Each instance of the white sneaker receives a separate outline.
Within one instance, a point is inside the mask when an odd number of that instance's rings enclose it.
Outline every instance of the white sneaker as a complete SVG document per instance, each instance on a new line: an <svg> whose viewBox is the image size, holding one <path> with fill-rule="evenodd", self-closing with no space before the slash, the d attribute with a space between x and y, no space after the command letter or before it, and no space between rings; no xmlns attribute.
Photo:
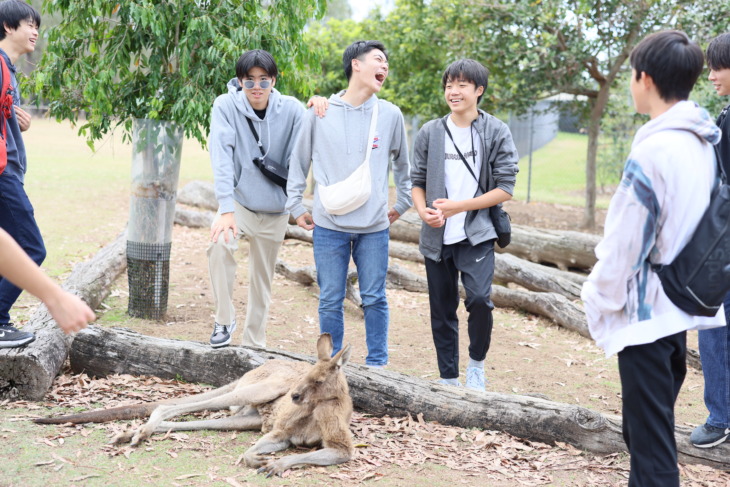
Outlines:
<svg viewBox="0 0 730 487"><path fill-rule="evenodd" d="M477 367L467 367L466 374L466 387L474 390L485 391L485 373L483 368Z"/></svg>

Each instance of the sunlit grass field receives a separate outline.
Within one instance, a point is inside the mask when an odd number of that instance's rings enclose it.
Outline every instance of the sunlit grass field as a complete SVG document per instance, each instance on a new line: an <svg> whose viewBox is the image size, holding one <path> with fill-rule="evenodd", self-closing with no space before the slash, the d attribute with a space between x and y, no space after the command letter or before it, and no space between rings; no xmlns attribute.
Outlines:
<svg viewBox="0 0 730 487"><path fill-rule="evenodd" d="M574 206L585 206L585 166L588 136L561 132L553 141L533 153L531 177L529 159L527 155L519 160L520 169L514 195L515 199L526 201L528 192L528 178L530 182L530 201L534 201L569 205ZM610 199L610 194L601 194L597 200L597 207L606 208Z"/></svg>

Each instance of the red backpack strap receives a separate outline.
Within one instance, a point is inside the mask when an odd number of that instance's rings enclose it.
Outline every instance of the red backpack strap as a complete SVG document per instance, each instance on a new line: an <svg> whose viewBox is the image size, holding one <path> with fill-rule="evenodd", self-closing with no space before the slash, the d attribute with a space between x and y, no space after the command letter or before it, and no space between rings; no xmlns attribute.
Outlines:
<svg viewBox="0 0 730 487"><path fill-rule="evenodd" d="M0 110L5 119L9 119L12 115L13 93L11 85L11 75L4 58L1 54L0 56L0 61L2 72L2 83L0 89Z"/></svg>

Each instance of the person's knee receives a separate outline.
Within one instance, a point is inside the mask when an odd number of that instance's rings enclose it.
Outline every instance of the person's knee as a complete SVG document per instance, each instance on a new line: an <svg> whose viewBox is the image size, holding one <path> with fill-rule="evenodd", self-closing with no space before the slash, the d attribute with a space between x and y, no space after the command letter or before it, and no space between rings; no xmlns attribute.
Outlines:
<svg viewBox="0 0 730 487"><path fill-rule="evenodd" d="M482 294L480 295L475 295L467 297L465 304L467 310L471 312L473 310L491 311L494 307L491 301L489 294Z"/></svg>

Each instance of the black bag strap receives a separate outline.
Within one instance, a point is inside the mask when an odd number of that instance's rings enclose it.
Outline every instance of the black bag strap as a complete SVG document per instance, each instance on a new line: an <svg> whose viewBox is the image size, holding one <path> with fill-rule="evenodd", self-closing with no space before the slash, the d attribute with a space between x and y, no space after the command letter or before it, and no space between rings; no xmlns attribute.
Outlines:
<svg viewBox="0 0 730 487"><path fill-rule="evenodd" d="M252 132L260 150L263 156L267 155L266 154L266 153L261 142L258 134L254 127L254 126L250 118L246 117L245 116L246 120L247 121L251 131Z"/></svg>
<svg viewBox="0 0 730 487"><path fill-rule="evenodd" d="M481 185L479 180L463 155L456 144L450 131L447 125L446 117L441 119L441 120L446 132L453 144L459 156L469 172L478 184L478 187L484 195L486 192ZM470 131L472 128L470 124Z"/></svg>
<svg viewBox="0 0 730 487"><path fill-rule="evenodd" d="M723 159L720 153L720 143L713 146L715 152L718 174L721 180L722 184L727 184L727 175L724 168L722 163ZM728 112L730 109L730 104L726 105L716 120L716 125L722 129L724 124L730 124L730 120L727 119ZM730 160L725 162L730 164Z"/></svg>

